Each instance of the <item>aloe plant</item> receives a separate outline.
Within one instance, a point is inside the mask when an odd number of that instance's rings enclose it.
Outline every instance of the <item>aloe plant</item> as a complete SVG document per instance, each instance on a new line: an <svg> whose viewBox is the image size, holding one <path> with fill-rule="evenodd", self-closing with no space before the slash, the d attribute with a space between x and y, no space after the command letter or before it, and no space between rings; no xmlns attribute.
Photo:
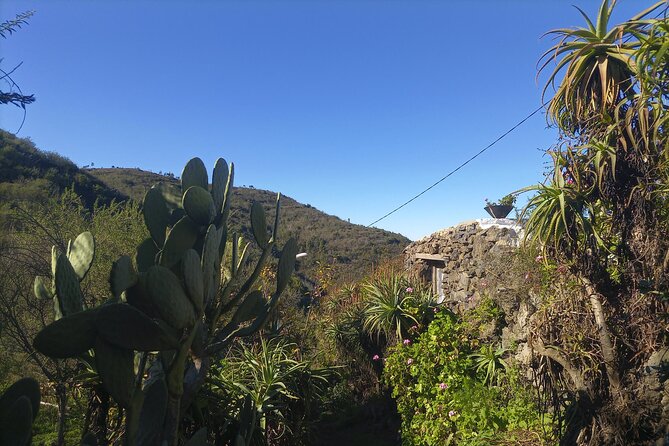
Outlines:
<svg viewBox="0 0 669 446"><path fill-rule="evenodd" d="M251 335L261 328L287 286L295 265L296 243L292 238L281 249L276 275L276 286L269 297L256 289L256 281L264 265L277 245L280 204L280 194L277 198L274 223L269 233L264 209L255 202L251 210L251 229L260 254L249 276L242 281L241 268L246 259L248 244L235 234L228 235L227 224L235 168L220 158L215 164L210 188L206 168L198 157L186 163L181 178L181 185L159 184L149 190L144 198L143 215L150 236L137 247L134 257L123 256L114 263L109 279L112 298L99 307L88 309L84 308L79 281L83 279L94 257L94 240L90 234L80 236L70 246L66 255L53 251L53 284L49 291L46 278L35 279L35 292L45 296L50 292L55 303L56 320L37 334L33 344L37 350L54 358L77 357L87 358L92 349L95 367L106 390L126 413L125 445L164 443L178 445L180 421L207 376L212 356L219 354L237 337ZM240 444L249 444L252 430L237 436ZM191 440L204 444L206 432Z"/></svg>

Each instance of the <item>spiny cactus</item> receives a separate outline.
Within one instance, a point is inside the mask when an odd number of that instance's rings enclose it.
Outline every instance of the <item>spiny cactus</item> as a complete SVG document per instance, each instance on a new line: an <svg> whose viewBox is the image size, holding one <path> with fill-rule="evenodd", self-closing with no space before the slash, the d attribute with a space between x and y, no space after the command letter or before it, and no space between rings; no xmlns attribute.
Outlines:
<svg viewBox="0 0 669 446"><path fill-rule="evenodd" d="M146 193L143 208L144 220L150 236L137 247L134 257L122 256L113 265L109 279L112 298L98 308L84 309L79 281L83 279L94 257L95 245L91 235L85 232L69 245L66 257L53 250L53 285L49 291L47 278L35 278L35 295L54 298L58 319L38 333L33 343L38 351L55 358L85 356L93 349L95 366L105 388L119 405L126 410L125 445L178 444L181 418L194 399L208 372L211 356L218 354L237 337L250 335L261 329L286 287L293 272L297 250L295 240L288 240L281 251L276 274L276 287L270 296L264 296L255 283L277 243L280 203L280 194L277 198L274 224L270 234L262 205L254 203L251 209L251 229L261 254L248 278L242 281L240 275L249 244L235 234L228 236L227 224L235 168L219 158L215 165L210 189L206 167L198 157L186 163L181 178L181 187L165 184L156 185ZM250 445L254 424L246 426L242 419L242 429L237 435L236 445ZM195 446L206 443L206 431L200 431L186 444Z"/></svg>
<svg viewBox="0 0 669 446"><path fill-rule="evenodd" d="M24 378L11 385L0 397L0 446L21 446L30 444L32 436L32 424L39 411L40 399L40 391L38 383L33 378Z"/></svg>

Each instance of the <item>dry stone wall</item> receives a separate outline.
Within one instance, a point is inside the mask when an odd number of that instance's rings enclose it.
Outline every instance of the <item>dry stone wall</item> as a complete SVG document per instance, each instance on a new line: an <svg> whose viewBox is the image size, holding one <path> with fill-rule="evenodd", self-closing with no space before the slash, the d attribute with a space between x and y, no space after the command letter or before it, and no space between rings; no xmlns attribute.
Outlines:
<svg viewBox="0 0 669 446"><path fill-rule="evenodd" d="M432 267L443 266L442 281L444 304L457 313L476 306L485 296L490 298L504 311L504 319L501 326L491 328L491 342L501 343L503 347L515 350L515 356L521 363L528 364L531 358L531 353L527 343L530 319L538 304L538 297L524 284L523 271L514 269L515 261L514 257L522 237L522 228L510 219L487 219L467 222L445 229L412 243L404 250L406 265L411 272L422 277L428 282L433 280ZM428 261L416 257L429 257Z"/></svg>

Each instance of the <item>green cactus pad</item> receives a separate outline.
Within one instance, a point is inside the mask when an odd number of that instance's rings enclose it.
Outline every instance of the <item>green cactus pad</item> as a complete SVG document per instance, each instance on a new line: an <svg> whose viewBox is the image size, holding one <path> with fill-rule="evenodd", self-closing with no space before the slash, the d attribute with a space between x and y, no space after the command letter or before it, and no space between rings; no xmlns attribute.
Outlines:
<svg viewBox="0 0 669 446"><path fill-rule="evenodd" d="M158 313L152 301L146 288L146 273L139 273L138 282L133 286L124 291L121 300L136 308L151 318L158 317Z"/></svg>
<svg viewBox="0 0 669 446"><path fill-rule="evenodd" d="M146 280L146 289L151 300L162 319L174 328L181 329L192 326L195 322L195 311L191 303L182 287L178 277L167 268L160 266L154 266L147 271Z"/></svg>
<svg viewBox="0 0 669 446"><path fill-rule="evenodd" d="M138 280L138 277L136 272L129 257L124 255L120 257L117 261L113 263L109 279L110 287L113 296L117 298L121 296L122 292L136 284Z"/></svg>
<svg viewBox="0 0 669 446"><path fill-rule="evenodd" d="M160 265L170 268L177 264L181 259L184 253L195 245L199 234L197 225L188 217L184 217L177 222L169 233L160 256Z"/></svg>
<svg viewBox="0 0 669 446"><path fill-rule="evenodd" d="M52 277L55 277L56 266L58 257L60 253L56 246L52 246L51 255L51 267ZM52 291L55 295L55 285L53 285Z"/></svg>
<svg viewBox="0 0 669 446"><path fill-rule="evenodd" d="M67 316L80 311L83 309L83 300L79 282L79 278L67 257L63 254L59 254L56 261L56 265L54 279L56 294L63 316Z"/></svg>
<svg viewBox="0 0 669 446"><path fill-rule="evenodd" d="M158 246L162 246L165 241L166 232L169 221L169 211L163 195L160 189L156 187L152 187L145 195L142 210L145 224L152 238Z"/></svg>
<svg viewBox="0 0 669 446"><path fill-rule="evenodd" d="M27 377L18 380L4 391L0 397L0 420L5 419L11 411L11 407L18 398L25 395L30 400L32 409L32 418L34 419L38 414L41 398L39 384L35 379Z"/></svg>
<svg viewBox="0 0 669 446"><path fill-rule="evenodd" d="M80 281L83 280L90 269L92 265L95 254L95 241L93 235L89 232L80 233L73 242L68 245L67 257L71 264Z"/></svg>
<svg viewBox="0 0 669 446"><path fill-rule="evenodd" d="M184 446L207 446L207 430L205 426L196 432L189 440Z"/></svg>
<svg viewBox="0 0 669 446"><path fill-rule="evenodd" d="M185 211L192 220L198 224L203 225L208 225L212 222L216 212L211 194L206 190L198 186L192 186L184 192L182 204Z"/></svg>
<svg viewBox="0 0 669 446"><path fill-rule="evenodd" d="M251 209L251 225L253 234L256 241L259 246L263 249L267 247L268 241L267 225L266 220L265 212L262 206L259 202L253 202Z"/></svg>
<svg viewBox="0 0 669 446"><path fill-rule="evenodd" d="M95 343L95 359L97 371L101 378L104 387L107 391L121 407L128 409L132 401L134 378L134 355L132 350L123 349L115 346L98 337Z"/></svg>
<svg viewBox="0 0 669 446"><path fill-rule="evenodd" d="M98 309L93 309L76 313L58 320L50 324L41 330L35 337L33 341L33 345L37 351L47 356L54 358L69 358L77 356L84 353L88 350L93 347L97 333L95 326L95 316Z"/></svg>
<svg viewBox="0 0 669 446"><path fill-rule="evenodd" d="M207 306L214 297L220 284L220 276L219 269L220 267L219 252L220 237L222 236L222 230L217 229L214 225L210 225L205 236L201 262L203 278L204 301Z"/></svg>
<svg viewBox="0 0 669 446"><path fill-rule="evenodd" d="M165 332L160 326L139 310L129 305L120 303L108 305L99 309L96 319L98 334L108 342L121 348L139 351L155 351L175 349L179 347L179 340Z"/></svg>
<svg viewBox="0 0 669 446"><path fill-rule="evenodd" d="M277 270L277 286L276 293L281 294L285 289L289 282L291 276L294 270L295 262L295 257L297 254L297 244L295 239L291 238L285 244L282 251Z"/></svg>
<svg viewBox="0 0 669 446"><path fill-rule="evenodd" d="M21 446L28 445L30 441L32 433L33 411L30 399L26 396L21 396L12 403L8 414L0 421L0 446Z"/></svg>
<svg viewBox="0 0 669 446"><path fill-rule="evenodd" d="M231 202L231 197L234 181L234 163L230 163L229 168L229 172L227 182L225 189L223 203L220 209L220 213L216 216L215 223L218 229L223 228L225 232L227 229L227 220L229 213Z"/></svg>
<svg viewBox="0 0 669 446"><path fill-rule="evenodd" d="M238 324L256 318L263 310L267 303L261 291L255 290L248 294L247 296L239 306L236 311L233 317L233 322Z"/></svg>
<svg viewBox="0 0 669 446"><path fill-rule="evenodd" d="M139 421L139 426L136 438L136 442L137 446L152 446L160 443L158 440L161 434L167 407L168 393L165 381L161 378L157 378L144 387L144 402L141 409Z"/></svg>
<svg viewBox="0 0 669 446"><path fill-rule="evenodd" d="M198 315L203 312L204 294L203 271L202 271L200 258L196 251L192 249L186 251L182 260L182 270L186 291Z"/></svg>
<svg viewBox="0 0 669 446"><path fill-rule="evenodd" d="M36 276L34 283L34 295L39 299L52 299L53 295L51 291L52 286L50 278L42 276Z"/></svg>
<svg viewBox="0 0 669 446"><path fill-rule="evenodd" d="M211 193L216 211L220 213L225 199L225 195L229 174L229 169L225 159L219 158L216 162L213 171L212 178Z"/></svg>
<svg viewBox="0 0 669 446"><path fill-rule="evenodd" d="M154 186L154 187L160 191L168 208L168 210L172 211L177 208L181 205L182 197L182 191L179 185L169 183L161 182Z"/></svg>
<svg viewBox="0 0 669 446"><path fill-rule="evenodd" d="M186 191L190 186L198 186L208 191L209 182L208 184L208 176L206 168L203 162L200 158L196 157L188 161L188 162L184 168L181 177L181 181L182 191Z"/></svg>
<svg viewBox="0 0 669 446"><path fill-rule="evenodd" d="M276 200L275 213L275 217L274 224L272 228L272 241L277 242L278 233L280 217L281 198L281 194L279 193L278 192Z"/></svg>
<svg viewBox="0 0 669 446"><path fill-rule="evenodd" d="M152 266L156 264L156 257L159 252L152 238L147 238L137 247L135 255L135 263L139 272L145 272Z"/></svg>

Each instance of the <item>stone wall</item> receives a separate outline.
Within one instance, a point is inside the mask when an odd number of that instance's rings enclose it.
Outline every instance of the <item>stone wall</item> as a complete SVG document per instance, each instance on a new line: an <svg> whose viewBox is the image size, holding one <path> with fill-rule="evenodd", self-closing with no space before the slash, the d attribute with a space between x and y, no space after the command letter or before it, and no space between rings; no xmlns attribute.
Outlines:
<svg viewBox="0 0 669 446"><path fill-rule="evenodd" d="M522 228L513 221L505 219L484 219L462 223L440 231L410 244L404 251L406 264L411 273L420 275L429 283L433 277L432 270L433 266L443 266L442 278L444 299L444 304L457 313L475 306L485 297L492 298L505 314L502 325L493 329L492 342L500 342L504 348L511 348L515 350L515 356L521 363L528 364L531 356L527 341L530 318L538 305L537 298L524 284L524 272L514 269L515 261L514 257L522 235ZM422 255L431 259L427 260L416 259ZM434 258L444 259L442 263Z"/></svg>

